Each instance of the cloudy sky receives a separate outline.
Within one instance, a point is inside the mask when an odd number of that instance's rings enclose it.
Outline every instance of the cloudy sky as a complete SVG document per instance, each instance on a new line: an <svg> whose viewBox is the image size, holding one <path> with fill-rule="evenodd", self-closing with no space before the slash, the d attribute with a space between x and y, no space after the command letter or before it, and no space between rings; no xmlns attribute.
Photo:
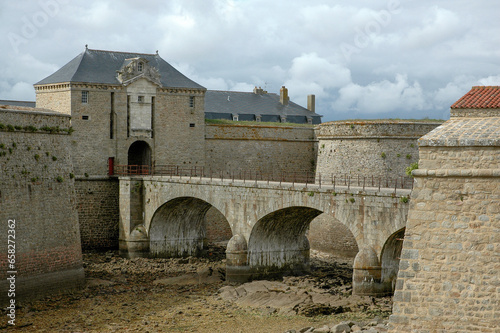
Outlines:
<svg viewBox="0 0 500 333"><path fill-rule="evenodd" d="M316 94L316 111L324 116L323 121L359 118L448 118L450 105L475 85L500 85L500 0L446 0L438 1L416 0L197 0L84 0L25 0L21 1L3 1L0 11L1 46L0 61L0 99L35 100L33 84L52 73L83 51L86 44L92 49L153 53L157 50L164 59L193 80L212 90L251 91L254 86L260 86L270 92L278 93L281 85L287 86L292 101L305 106L307 94Z"/></svg>

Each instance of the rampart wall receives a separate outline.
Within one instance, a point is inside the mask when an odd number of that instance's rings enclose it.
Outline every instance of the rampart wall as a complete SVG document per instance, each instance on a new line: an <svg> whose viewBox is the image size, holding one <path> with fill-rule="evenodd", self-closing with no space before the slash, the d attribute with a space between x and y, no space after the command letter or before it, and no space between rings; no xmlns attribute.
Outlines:
<svg viewBox="0 0 500 333"><path fill-rule="evenodd" d="M418 147L417 140L441 124L432 122L379 120L381 121L339 121L324 123L318 126L317 134L318 140L318 159L316 172L324 178L347 173L369 177L388 177L405 176L405 169L411 164L418 161Z"/></svg>
<svg viewBox="0 0 500 333"><path fill-rule="evenodd" d="M264 173L281 172L302 172L306 171L313 172L316 164L316 158L317 144L313 128L299 127L275 126L229 125L217 125L211 124L206 126L206 167L213 170L226 170L231 171L250 170Z"/></svg>
<svg viewBox="0 0 500 333"><path fill-rule="evenodd" d="M79 227L76 207L75 186L70 150L70 116L30 108L0 107L0 279L0 303L5 304L10 301L7 291L12 285L6 280L7 276L15 275L15 301L36 297L63 290L80 287L84 284ZM8 274L9 270L17 273ZM9 258L8 254L16 256Z"/></svg>
<svg viewBox="0 0 500 333"><path fill-rule="evenodd" d="M88 177L77 177L75 183L78 215L79 219L82 248L83 251L93 250L118 249L118 219L119 215L118 200L118 180L108 177L90 176Z"/></svg>

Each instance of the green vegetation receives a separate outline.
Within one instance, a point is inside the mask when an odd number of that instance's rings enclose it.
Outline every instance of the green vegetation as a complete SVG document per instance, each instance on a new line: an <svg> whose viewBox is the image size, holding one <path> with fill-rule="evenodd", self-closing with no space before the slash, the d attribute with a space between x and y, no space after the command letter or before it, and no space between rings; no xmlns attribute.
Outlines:
<svg viewBox="0 0 500 333"><path fill-rule="evenodd" d="M57 126L53 127L45 126L38 128L34 126L31 125L22 127L23 126L18 125L14 125L8 124L6 125L2 123L0 123L0 130L17 131L37 132L38 131L47 132L52 134L57 133L66 133L71 135L74 131L75 130L71 127L70 127L66 129L62 129Z"/></svg>
<svg viewBox="0 0 500 333"><path fill-rule="evenodd" d="M55 161L57 161L57 157L56 156L52 156L52 160Z"/></svg>
<svg viewBox="0 0 500 333"><path fill-rule="evenodd" d="M57 176L56 179L57 182L62 183L64 181L63 177L59 176Z"/></svg>
<svg viewBox="0 0 500 333"><path fill-rule="evenodd" d="M283 127L301 127L312 128L316 126L311 124L300 124L292 123L284 122L286 123L274 122L267 122L245 121L235 121L223 119L205 119L206 124L234 125L267 126L278 127L276 126Z"/></svg>
<svg viewBox="0 0 500 333"><path fill-rule="evenodd" d="M35 153L34 157L36 161L39 161L40 157L40 155L36 154Z"/></svg>
<svg viewBox="0 0 500 333"><path fill-rule="evenodd" d="M408 203L409 199L407 196L403 196L400 198L400 202L403 203Z"/></svg>
<svg viewBox="0 0 500 333"><path fill-rule="evenodd" d="M350 198L349 200L352 204L353 202L354 204L355 200L354 198Z"/></svg>
<svg viewBox="0 0 500 333"><path fill-rule="evenodd" d="M382 151L381 156L384 160L386 158L386 154L387 153L383 152Z"/></svg>
<svg viewBox="0 0 500 333"><path fill-rule="evenodd" d="M413 170L418 169L418 162L414 162L416 163L413 163L409 166L406 168L405 173L410 176L412 176L412 174L411 174Z"/></svg>
<svg viewBox="0 0 500 333"><path fill-rule="evenodd" d="M407 154L406 157L407 159L411 159L412 157L412 155L411 154Z"/></svg>
<svg viewBox="0 0 500 333"><path fill-rule="evenodd" d="M395 122L399 123L410 122L443 122L446 120L438 119L431 119L427 118L419 119L412 119L392 118L388 118L386 119L348 119L344 120L334 121L332 122L359 122L363 123L378 122Z"/></svg>

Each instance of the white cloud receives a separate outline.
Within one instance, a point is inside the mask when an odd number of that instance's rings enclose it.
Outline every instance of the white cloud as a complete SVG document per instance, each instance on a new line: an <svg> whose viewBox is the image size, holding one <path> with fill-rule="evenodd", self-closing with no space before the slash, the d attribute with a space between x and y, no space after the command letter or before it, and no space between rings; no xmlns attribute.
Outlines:
<svg viewBox="0 0 500 333"><path fill-rule="evenodd" d="M459 39L464 31L465 28L457 14L449 10L435 6L434 5L430 10L424 12L424 17L419 27L412 28L405 37L402 44L412 48L422 48L431 47L450 40Z"/></svg>
<svg viewBox="0 0 500 333"><path fill-rule="evenodd" d="M413 110L440 114L474 85L498 84L500 48L495 32L500 30L497 14L500 10L500 2L489 2L480 6L468 1L443 0L437 5L424 1L400 1L399 9L386 23L377 21L377 15L388 9L389 0L354 0L347 3L337 0L278 0L270 2L266 0L173 0L169 1L153 0L143 1L123 0L118 4L109 0L68 1L40 0L33 3L25 1L6 1L0 13L1 40L4 47L0 55L0 97L7 98L33 99L34 93L31 85L49 75L83 51L85 44L94 49L152 53L159 50L161 56L190 78L209 89L232 90L239 89L248 91L256 85L278 94L281 85L286 85L293 101L304 106L306 94L316 94L317 112L324 115L324 121L346 117L345 110L357 110L375 116L391 111L402 116ZM56 1L61 3L57 12L39 26L34 36L23 37L23 29L35 14L44 10L40 2ZM372 29L368 43L347 61L339 48L344 43L354 44L359 32ZM9 32L24 38L16 53L9 41Z"/></svg>
<svg viewBox="0 0 500 333"><path fill-rule="evenodd" d="M339 90L339 98L333 102L334 109L340 112L358 111L364 113L372 113L399 111L404 112L424 109L427 106L422 88L418 82L409 83L408 79L405 75L397 74L394 81L385 80L378 82L374 82L364 86L352 83L344 87Z"/></svg>
<svg viewBox="0 0 500 333"><path fill-rule="evenodd" d="M478 80L478 85L491 86L496 86L500 85L500 75L495 75L497 76L489 76L485 78L482 78Z"/></svg>

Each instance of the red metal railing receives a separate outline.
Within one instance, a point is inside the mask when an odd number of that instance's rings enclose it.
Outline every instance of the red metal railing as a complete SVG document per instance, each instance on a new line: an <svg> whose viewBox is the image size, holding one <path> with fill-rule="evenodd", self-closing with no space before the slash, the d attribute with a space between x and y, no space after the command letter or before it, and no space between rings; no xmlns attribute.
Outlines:
<svg viewBox="0 0 500 333"><path fill-rule="evenodd" d="M213 170L197 166L187 167L189 166L163 165L150 166L144 165L114 165L114 175L123 176L128 176L151 175L177 177L204 178L212 180L239 180L244 182L251 181L279 182L283 182L295 184L314 184L318 186L328 186L334 189L338 186L350 188L354 187L362 189L369 188L380 188L409 189L413 189L413 178L404 176L396 177L365 176L359 175L314 173L310 171L303 171L287 172L279 171L268 173L252 170Z"/></svg>

